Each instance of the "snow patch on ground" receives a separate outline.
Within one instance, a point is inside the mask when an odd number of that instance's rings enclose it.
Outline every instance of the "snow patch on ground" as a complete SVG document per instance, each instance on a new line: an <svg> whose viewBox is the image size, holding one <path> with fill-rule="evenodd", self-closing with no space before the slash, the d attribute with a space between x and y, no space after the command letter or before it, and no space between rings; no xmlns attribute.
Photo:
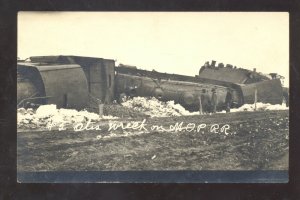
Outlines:
<svg viewBox="0 0 300 200"><path fill-rule="evenodd" d="M49 105L42 105L36 110L31 109L19 108L17 114L17 124L19 128L46 128L54 124L59 125L59 124L70 125L78 123L83 123L89 120L92 122L98 122L102 119L116 119L119 117L110 116L106 116L100 117L98 114L86 111L86 110L79 111L72 109L57 109L56 105L51 104ZM194 112L190 112L183 107L179 104L177 104L173 101L163 102L153 97L151 98L139 97L135 97L122 103L123 106L132 109L132 110L141 112L152 117L165 117L178 116L199 115L198 111ZM281 110L287 110L289 109L285 104L279 105L280 104L274 105L267 103L262 103L260 102L256 104L256 111ZM236 112L255 111L255 104L246 104L238 108L231 109L231 112ZM226 113L224 110L217 113Z"/></svg>
<svg viewBox="0 0 300 200"><path fill-rule="evenodd" d="M273 105L268 103L264 103L258 102L256 105L256 111L260 111L277 110L287 110L290 108L285 106L287 105L283 104L279 104ZM244 105L238 108L232 109L229 111L233 112L237 112L250 111L255 111L255 104L244 104Z"/></svg>
<svg viewBox="0 0 300 200"><path fill-rule="evenodd" d="M132 109L136 111L142 112L152 117L164 117L177 116L192 115L196 115L200 113L198 112L190 112L188 111L183 107L179 104L175 104L175 102L173 101L164 102L160 101L154 97L149 98L143 97L135 97L133 98L128 100L122 103L122 105L128 108Z"/></svg>
<svg viewBox="0 0 300 200"><path fill-rule="evenodd" d="M121 104L126 107L134 110L139 111L151 116L152 117L163 117L178 116L199 115L199 111L193 112L191 112L187 110L179 104L175 104L175 102L173 101L163 102L153 97L152 98L140 97L136 97L127 100ZM264 103L258 102L256 105L256 111L279 110L288 110L288 106L287 108L285 104L280 105L280 104L273 105L268 103ZM245 104L239 108L235 108L231 109L231 112L255 111L255 104ZM225 109L224 110L217 113L226 113Z"/></svg>
<svg viewBox="0 0 300 200"><path fill-rule="evenodd" d="M110 116L106 116L100 117L98 114L86 111L86 110L79 111L72 109L57 109L56 105L51 104L49 105L42 105L35 111L32 109L19 108L17 114L17 123L18 127L37 128L49 127L50 124L63 124L68 125L76 123L82 123L86 122L90 119L93 123L99 121L102 119L116 119L117 117Z"/></svg>

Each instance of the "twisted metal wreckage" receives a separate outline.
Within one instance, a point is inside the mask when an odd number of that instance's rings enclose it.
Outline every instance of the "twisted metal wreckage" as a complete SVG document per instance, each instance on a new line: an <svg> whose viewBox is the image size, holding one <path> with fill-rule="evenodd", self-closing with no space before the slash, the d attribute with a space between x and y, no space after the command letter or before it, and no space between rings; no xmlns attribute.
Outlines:
<svg viewBox="0 0 300 200"><path fill-rule="evenodd" d="M161 73L154 70L150 71L138 69L134 66L124 65L115 66L115 61L110 59L75 56L36 56L29 59L31 60L19 60L17 68L17 99L18 107L29 105L51 104L55 104L59 107L81 109L91 107L95 104L103 103L110 104L115 100L119 101L123 96L130 96L155 97L163 101L173 100L190 110L195 110L199 109L199 96L204 90L206 94L211 96L213 89L217 91L218 99L217 110L224 109L226 94L228 90L232 91L233 107L239 107L245 104L253 104L256 96L258 102L277 104L281 104L284 98L288 103L288 88L283 88L281 81L285 78L272 72L269 76L257 72L235 67L229 64L225 66L221 63L216 66L216 62L212 61L210 65L207 61L201 68L198 75L193 77L175 74Z"/></svg>

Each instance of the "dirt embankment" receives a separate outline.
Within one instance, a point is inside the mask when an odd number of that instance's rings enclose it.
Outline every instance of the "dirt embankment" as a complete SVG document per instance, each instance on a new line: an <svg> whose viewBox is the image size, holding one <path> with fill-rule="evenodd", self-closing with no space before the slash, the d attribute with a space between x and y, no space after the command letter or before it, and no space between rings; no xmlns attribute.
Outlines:
<svg viewBox="0 0 300 200"><path fill-rule="evenodd" d="M288 170L288 152L289 116L288 111L265 111L261 112L242 112L223 114L157 118L146 118L145 129L141 130L126 129L124 130L120 127L115 130L109 130L109 121L99 123L100 130L95 130L74 132L72 129L63 131L32 131L18 132L18 158L17 162L19 171L45 171L92 170L257 170ZM182 123L181 128L175 131L174 125ZM126 121L127 126L130 119L117 120L118 121ZM165 129L152 128L161 125ZM220 129L214 129L217 123ZM205 124L205 128L200 125ZM198 129L198 125L203 128Z"/></svg>

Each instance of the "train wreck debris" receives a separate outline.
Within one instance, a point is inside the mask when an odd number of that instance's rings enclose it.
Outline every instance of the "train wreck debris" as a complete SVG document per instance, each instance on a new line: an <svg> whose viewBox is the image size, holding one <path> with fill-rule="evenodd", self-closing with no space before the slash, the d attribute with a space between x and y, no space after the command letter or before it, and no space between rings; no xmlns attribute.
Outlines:
<svg viewBox="0 0 300 200"><path fill-rule="evenodd" d="M271 74L275 74L270 72L269 76L261 73L256 72L256 68L255 68L251 71L246 69L234 67L230 64L226 64L225 68L223 63L219 63L217 67L216 65L215 67L216 61L212 61L212 63L207 62L200 68L199 75L200 78L208 78L209 76L209 79L222 81L234 83L239 84L249 84L258 82L271 80ZM281 78L285 78L283 77L281 76Z"/></svg>
<svg viewBox="0 0 300 200"><path fill-rule="evenodd" d="M231 66L233 65L220 63L217 66L214 60L210 65L207 61L195 77L175 74L161 73L154 70L150 71L138 69L134 66L120 64L117 67L114 60L109 59L75 56L37 56L31 57L29 61L18 60L17 76L17 100L19 108L25 105L55 104L60 108L73 108L77 109L92 108L97 108L100 103L110 104L115 100L121 103L122 98L127 97L154 97L162 101L173 101L180 104L186 109L190 111L199 111L199 105L204 108L211 109L211 101L205 99L199 104L200 98L204 90L207 96L212 96L213 92L217 96L216 107L216 111L226 110L226 95L230 88L232 101L229 105L233 108L238 108L245 104L253 104L255 100L258 102L274 104L281 104L284 97L288 106L288 89L282 87L281 80L283 77L273 73L269 77L257 72Z"/></svg>

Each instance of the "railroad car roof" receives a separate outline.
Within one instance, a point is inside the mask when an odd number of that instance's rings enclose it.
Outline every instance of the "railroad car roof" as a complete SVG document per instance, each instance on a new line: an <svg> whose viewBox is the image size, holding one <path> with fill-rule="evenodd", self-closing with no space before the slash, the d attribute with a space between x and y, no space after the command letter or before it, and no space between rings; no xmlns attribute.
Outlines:
<svg viewBox="0 0 300 200"><path fill-rule="evenodd" d="M81 68L81 66L77 64L58 64L52 65L46 64L34 63L28 62L30 63L24 62L20 63L18 63L18 66L27 67L32 67L36 68L40 71L48 71L61 70L66 69Z"/></svg>

